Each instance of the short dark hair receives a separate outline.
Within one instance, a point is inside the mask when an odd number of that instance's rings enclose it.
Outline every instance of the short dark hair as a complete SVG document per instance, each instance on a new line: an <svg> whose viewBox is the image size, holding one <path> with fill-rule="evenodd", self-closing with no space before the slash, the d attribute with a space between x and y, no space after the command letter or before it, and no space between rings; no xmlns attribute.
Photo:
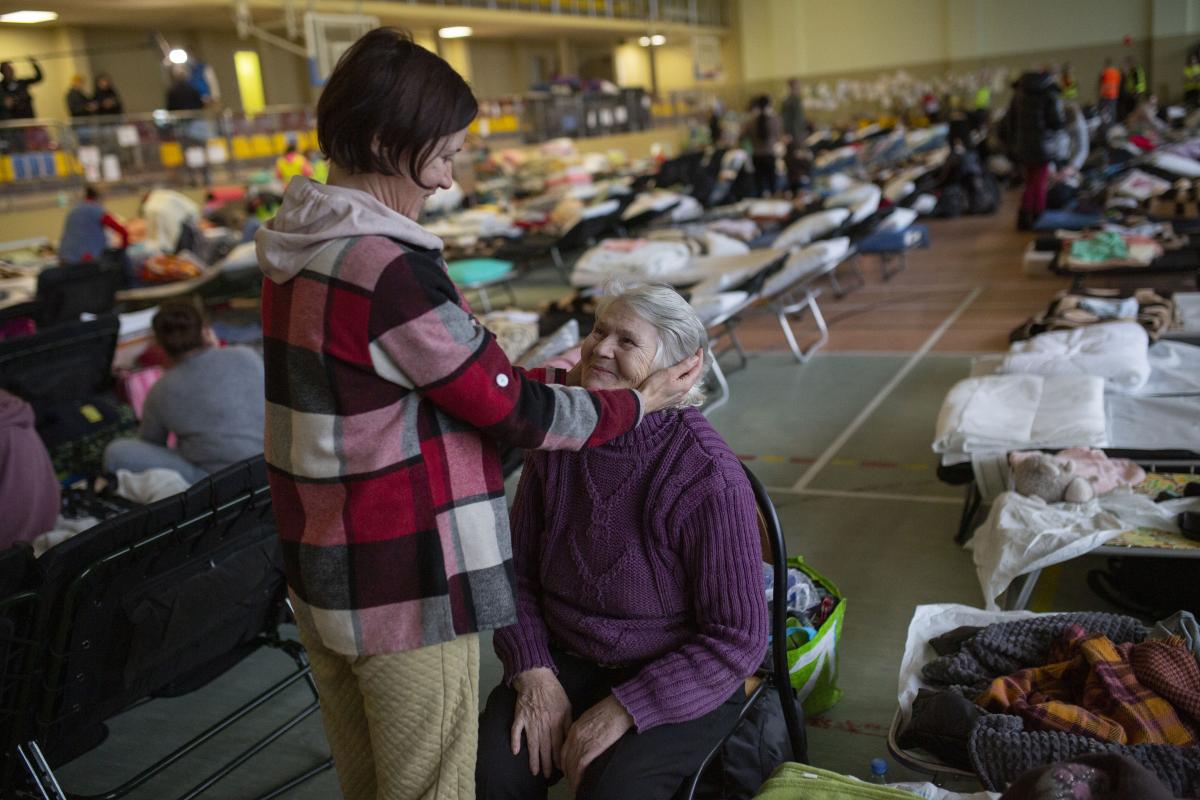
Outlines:
<svg viewBox="0 0 1200 800"><path fill-rule="evenodd" d="M152 326L156 340L170 358L175 358L200 348L204 345L203 329L206 322L203 314L193 301L185 300L171 300L163 303L153 318Z"/></svg>
<svg viewBox="0 0 1200 800"><path fill-rule="evenodd" d="M96 187L90 185L86 186L84 191L85 199L89 201L94 201L99 199L100 193Z"/></svg>
<svg viewBox="0 0 1200 800"><path fill-rule="evenodd" d="M317 106L318 141L324 154L337 166L352 173L404 174L401 161L407 155L407 175L421 186L419 176L439 140L468 126L478 113L477 101L465 80L445 60L413 42L407 32L382 26L365 34L341 56L323 90Z"/></svg>

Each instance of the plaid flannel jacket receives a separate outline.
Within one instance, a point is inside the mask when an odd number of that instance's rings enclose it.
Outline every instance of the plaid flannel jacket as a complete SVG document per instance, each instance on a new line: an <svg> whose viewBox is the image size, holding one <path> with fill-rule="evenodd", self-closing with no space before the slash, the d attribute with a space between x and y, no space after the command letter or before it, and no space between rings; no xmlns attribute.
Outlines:
<svg viewBox="0 0 1200 800"><path fill-rule="evenodd" d="M298 621L332 650L351 656L403 651L446 641L462 634L506 626L516 621L508 519L497 439L530 449L575 449L600 444L636 426L641 414L639 395L631 391L595 392L546 384L546 373L513 368L491 335L474 319L448 276L439 252L416 250L379 235L331 240L288 282L264 281L262 306L266 395L265 452L287 579Z"/></svg>
<svg viewBox="0 0 1200 800"><path fill-rule="evenodd" d="M1010 676L997 678L975 702L986 710L1020 716L1035 730L1059 731L1122 744L1169 744L1187 746L1197 742L1194 732L1169 702L1139 681L1130 662L1132 657L1136 663L1139 651L1155 642L1115 645L1106 635L1089 635L1076 625L1064 630L1061 640L1052 647L1048 665L1022 670Z"/></svg>

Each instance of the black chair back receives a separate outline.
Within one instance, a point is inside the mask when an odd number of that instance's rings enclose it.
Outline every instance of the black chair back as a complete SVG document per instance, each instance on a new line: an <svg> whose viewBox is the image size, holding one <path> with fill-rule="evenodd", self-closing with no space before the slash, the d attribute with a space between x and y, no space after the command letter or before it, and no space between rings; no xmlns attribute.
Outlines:
<svg viewBox="0 0 1200 800"><path fill-rule="evenodd" d="M124 277L121 265L103 260L93 263L59 266L43 270L39 275L37 284L38 322L39 327L47 327L58 323L78 320L83 313L100 315L112 311L115 305L115 294L121 287Z"/></svg>
<svg viewBox="0 0 1200 800"><path fill-rule="evenodd" d="M24 544L17 544L0 553L0 796L7 797L14 791L14 777L21 765L14 761L17 745L27 737L32 728L34 695L37 685L35 667L37 657L40 653L38 630L40 602L40 578L31 548Z"/></svg>
<svg viewBox="0 0 1200 800"><path fill-rule="evenodd" d="M192 486L187 492L113 518L47 552L42 558L53 626L46 662L45 687L37 718L37 736L52 764L64 762L92 746L98 725L143 698L193 688L219 674L259 645L259 636L277 623L285 599L282 562L262 457L233 466Z"/></svg>
<svg viewBox="0 0 1200 800"><path fill-rule="evenodd" d="M796 707L794 692L790 684L787 654L787 550L780 523L773 503L766 489L754 473L743 463L743 468L753 490L763 523L764 551L769 550L773 567L772 618L770 622L772 634L772 674L776 684L794 760L803 760L807 753L805 736Z"/></svg>
<svg viewBox="0 0 1200 800"><path fill-rule="evenodd" d="M111 366L119 334L119 322L116 315L108 315L95 320L66 322L24 337L0 341L0 388L22 397L37 409L57 403L82 399L111 387Z"/></svg>

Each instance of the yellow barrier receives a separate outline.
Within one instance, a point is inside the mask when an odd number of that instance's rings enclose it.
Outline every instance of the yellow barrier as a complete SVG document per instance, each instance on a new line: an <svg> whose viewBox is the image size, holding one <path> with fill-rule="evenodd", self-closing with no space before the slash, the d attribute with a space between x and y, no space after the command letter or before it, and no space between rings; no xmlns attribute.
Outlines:
<svg viewBox="0 0 1200 800"><path fill-rule="evenodd" d="M159 151L161 164L165 167L170 168L181 166L184 162L182 148L180 144L176 142L165 142L160 144Z"/></svg>
<svg viewBox="0 0 1200 800"><path fill-rule="evenodd" d="M14 181L14 174L12 160L11 156L0 157L0 182L5 183Z"/></svg>
<svg viewBox="0 0 1200 800"><path fill-rule="evenodd" d="M265 134L254 134L250 140L252 152L254 157L270 157L276 154L270 137Z"/></svg>

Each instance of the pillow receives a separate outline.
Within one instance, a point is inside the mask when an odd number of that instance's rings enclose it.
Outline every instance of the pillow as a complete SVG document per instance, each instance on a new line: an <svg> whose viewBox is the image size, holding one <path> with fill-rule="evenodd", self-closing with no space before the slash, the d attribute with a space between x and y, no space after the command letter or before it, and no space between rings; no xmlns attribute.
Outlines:
<svg viewBox="0 0 1200 800"><path fill-rule="evenodd" d="M901 231L912 225L918 217L918 213L914 209L897 207L875 227L875 232L890 232Z"/></svg>
<svg viewBox="0 0 1200 800"><path fill-rule="evenodd" d="M891 181L884 187L883 194L883 198L894 204L898 203L914 193L916 189L915 182L902 178L898 178Z"/></svg>

